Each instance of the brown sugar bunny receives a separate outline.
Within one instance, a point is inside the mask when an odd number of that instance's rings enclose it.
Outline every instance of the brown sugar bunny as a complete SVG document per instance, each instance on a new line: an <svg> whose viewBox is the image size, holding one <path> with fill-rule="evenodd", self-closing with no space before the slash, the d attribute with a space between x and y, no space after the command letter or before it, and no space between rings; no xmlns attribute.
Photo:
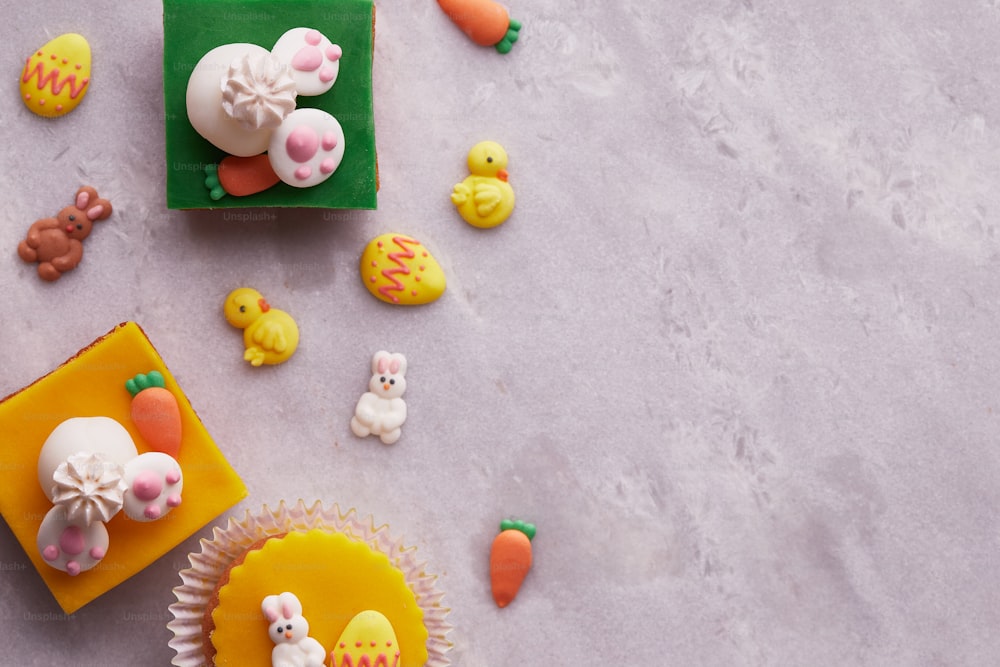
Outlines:
<svg viewBox="0 0 1000 667"><path fill-rule="evenodd" d="M22 260L31 263L38 262L38 276L47 281L57 281L63 273L76 267L81 260L83 251L82 241L90 234L94 222L108 218L112 212L112 205L107 199L99 198L96 190L89 186L83 186L77 192L74 204L66 207L55 216L38 220L31 225L24 240L18 245L18 253Z"/></svg>

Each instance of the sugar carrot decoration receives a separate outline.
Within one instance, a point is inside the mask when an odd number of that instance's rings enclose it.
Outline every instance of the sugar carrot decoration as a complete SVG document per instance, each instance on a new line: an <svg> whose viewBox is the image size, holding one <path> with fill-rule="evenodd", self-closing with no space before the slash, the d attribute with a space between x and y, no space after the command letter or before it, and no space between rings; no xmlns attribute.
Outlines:
<svg viewBox="0 0 1000 667"><path fill-rule="evenodd" d="M518 38L521 23L510 18L508 12L503 6L492 0L438 0L439 7L477 44L483 46L494 46L499 53L504 54L509 52Z"/></svg>
<svg viewBox="0 0 1000 667"><path fill-rule="evenodd" d="M212 199L216 201L227 195L246 196L261 192L277 184L280 180L271 165L268 155L264 153L259 155L244 157L228 155L218 165L212 164L206 166L204 183Z"/></svg>
<svg viewBox="0 0 1000 667"><path fill-rule="evenodd" d="M132 396L131 409L131 418L139 432L153 450L165 453L176 458L181 442L181 420L179 407L175 395L165 388L165 379L160 372L154 370L146 374L139 374L125 383L126 388Z"/></svg>
<svg viewBox="0 0 1000 667"><path fill-rule="evenodd" d="M496 604L502 608L507 606L515 597L532 564L532 551L531 542L536 532L536 527L532 524L520 521L504 520L500 524L501 531L493 540L490 557L490 570L492 593Z"/></svg>

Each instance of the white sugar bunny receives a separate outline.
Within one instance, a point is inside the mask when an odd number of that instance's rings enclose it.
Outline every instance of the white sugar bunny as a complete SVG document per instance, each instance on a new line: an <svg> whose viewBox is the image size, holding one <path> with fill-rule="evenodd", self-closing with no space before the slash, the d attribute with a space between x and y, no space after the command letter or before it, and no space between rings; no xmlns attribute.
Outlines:
<svg viewBox="0 0 1000 667"><path fill-rule="evenodd" d="M272 651L272 667L323 667L326 655L324 648L318 641L308 636L310 626L302 614L302 605L295 594L288 592L284 592L279 595L270 595L265 597L261 606L264 616L270 623L268 633L271 639L276 645Z"/></svg>
<svg viewBox="0 0 1000 667"><path fill-rule="evenodd" d="M372 377L369 383L369 392L364 393L357 403L355 414L351 421L352 432L358 436L378 435L384 444L393 444L400 438L402 424L406 421L407 411L406 404L401 397L406 387L405 374L407 366L406 358L402 354L379 351L374 356L372 362Z"/></svg>

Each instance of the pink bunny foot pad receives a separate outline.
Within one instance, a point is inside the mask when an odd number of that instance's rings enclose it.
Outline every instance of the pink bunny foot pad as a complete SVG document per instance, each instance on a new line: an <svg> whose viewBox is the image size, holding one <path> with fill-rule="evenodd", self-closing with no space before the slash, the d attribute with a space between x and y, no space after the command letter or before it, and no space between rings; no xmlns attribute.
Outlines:
<svg viewBox="0 0 1000 667"><path fill-rule="evenodd" d="M67 515L67 510L62 506L54 506L46 515L39 529L37 547L42 556L49 565L70 575L75 576L96 566L106 555L110 541L106 526L98 521L88 525L84 522L70 519Z"/></svg>
<svg viewBox="0 0 1000 667"><path fill-rule="evenodd" d="M167 159L167 205L171 209L274 207L305 207L347 209L375 209L378 185L371 78L374 37L374 6L372 0L261 0L249 8L244 0L164 0L164 88ZM220 166L226 160L251 171L235 181L225 178ZM230 156L244 159L233 163Z"/></svg>
<svg viewBox="0 0 1000 667"><path fill-rule="evenodd" d="M154 521L163 517L173 509L181 505L183 484L181 468L173 457L161 452L147 452L136 457L126 463L124 471L124 480L128 489L124 496L124 512L133 520L143 522Z"/></svg>
<svg viewBox="0 0 1000 667"><path fill-rule="evenodd" d="M325 93L333 86L339 72L339 62L343 52L340 46L335 44L318 30L300 27L287 31L272 48L272 54L281 60L290 64L292 77L295 82L299 94L311 96Z"/></svg>
<svg viewBox="0 0 1000 667"><path fill-rule="evenodd" d="M299 109L290 114L272 136L268 153L271 166L282 181L294 187L305 188L320 184L330 178L340 165L345 153L344 134L340 124L333 116L319 109Z"/></svg>

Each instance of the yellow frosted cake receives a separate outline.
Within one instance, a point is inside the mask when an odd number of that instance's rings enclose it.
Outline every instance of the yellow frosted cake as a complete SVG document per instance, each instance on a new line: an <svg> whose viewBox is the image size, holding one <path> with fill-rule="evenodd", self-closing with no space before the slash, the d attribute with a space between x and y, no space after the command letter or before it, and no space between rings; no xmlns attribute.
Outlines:
<svg viewBox="0 0 1000 667"><path fill-rule="evenodd" d="M119 325L50 373L0 402L0 465L4 479L0 487L0 512L64 612L71 613L134 575L247 495L245 486L219 450L150 341L135 322ZM158 406L154 413L141 413L135 406Z"/></svg>

